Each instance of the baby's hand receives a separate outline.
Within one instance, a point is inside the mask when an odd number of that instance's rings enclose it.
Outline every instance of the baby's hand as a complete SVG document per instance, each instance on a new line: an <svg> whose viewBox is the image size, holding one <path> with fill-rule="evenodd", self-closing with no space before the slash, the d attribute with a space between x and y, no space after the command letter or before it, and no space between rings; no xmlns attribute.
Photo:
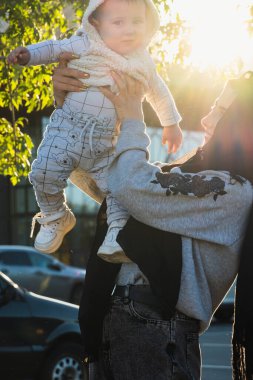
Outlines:
<svg viewBox="0 0 253 380"><path fill-rule="evenodd" d="M30 53L28 49L24 47L19 47L11 51L11 52L7 58L8 63L10 64L14 64L25 65L29 62L30 58Z"/></svg>
<svg viewBox="0 0 253 380"><path fill-rule="evenodd" d="M182 131L179 125L177 124L176 124L166 127L163 128L162 141L162 145L167 144L168 148L168 153L175 153L179 148L182 142L183 138Z"/></svg>

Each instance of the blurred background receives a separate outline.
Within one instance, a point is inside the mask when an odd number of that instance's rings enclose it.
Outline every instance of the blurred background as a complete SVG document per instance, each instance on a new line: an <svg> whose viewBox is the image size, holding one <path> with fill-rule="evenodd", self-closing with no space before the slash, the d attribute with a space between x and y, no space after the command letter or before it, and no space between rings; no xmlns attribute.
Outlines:
<svg viewBox="0 0 253 380"><path fill-rule="evenodd" d="M53 108L53 97L51 81L52 66L33 67L29 68L11 67L7 64L6 57L13 48L50 38L67 37L78 28L87 1L26 0L22 1L2 0L0 6L0 151L0 244L14 244L30 246L34 242L29 238L32 217L38 210L32 189L27 179L31 161L35 157L37 148ZM153 40L149 50L161 75L167 83L174 96L183 120L181 124L186 139L177 157L203 142L203 133L200 120L209 110L227 80L239 76L245 71L251 69L253 64L252 38L253 28L253 1L225 0L154 0L161 16L161 28ZM80 267L85 267L94 234L95 222L98 205L70 184L66 190L68 202L77 217L77 225L66 237L62 246L54 256L65 263ZM151 108L144 103L145 119L152 142L151 147L151 160L168 162L176 157L166 153L166 148L161 143L161 127Z"/></svg>

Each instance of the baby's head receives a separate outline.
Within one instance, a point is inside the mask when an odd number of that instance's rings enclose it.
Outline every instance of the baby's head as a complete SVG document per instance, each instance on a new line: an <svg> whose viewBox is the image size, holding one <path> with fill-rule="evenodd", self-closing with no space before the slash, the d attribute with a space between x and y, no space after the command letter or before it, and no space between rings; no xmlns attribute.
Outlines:
<svg viewBox="0 0 253 380"><path fill-rule="evenodd" d="M105 44L111 49L117 53L123 55L127 55L139 48L145 45L147 30L147 8L145 0L105 0L103 4L96 9L89 18L90 23L95 27Z"/></svg>

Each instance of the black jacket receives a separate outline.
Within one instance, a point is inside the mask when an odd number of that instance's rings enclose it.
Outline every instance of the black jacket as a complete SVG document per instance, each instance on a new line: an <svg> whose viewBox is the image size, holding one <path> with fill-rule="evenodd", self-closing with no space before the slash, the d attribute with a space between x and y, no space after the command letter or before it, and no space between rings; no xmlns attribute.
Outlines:
<svg viewBox="0 0 253 380"><path fill-rule="evenodd" d="M178 235L158 230L141 223L130 217L126 225L120 233L117 240L124 250L128 257L138 264L140 268L149 280L152 291L160 302L162 312L165 318L169 318L174 312L178 297L180 285L182 261L181 244L181 237ZM98 214L96 234L90 257L87 265L85 283L79 311L79 320L84 346L85 355L91 358L97 357L102 337L103 320L110 307L111 294L115 285L116 277L121 267L121 264L112 264L102 260L97 255L98 248L102 244L107 230L105 201L102 205Z"/></svg>

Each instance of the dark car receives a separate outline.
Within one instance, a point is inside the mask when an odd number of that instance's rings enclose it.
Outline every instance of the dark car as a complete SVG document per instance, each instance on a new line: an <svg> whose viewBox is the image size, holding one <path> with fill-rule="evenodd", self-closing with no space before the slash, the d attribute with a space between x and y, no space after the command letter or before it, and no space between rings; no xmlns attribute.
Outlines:
<svg viewBox="0 0 253 380"><path fill-rule="evenodd" d="M78 307L72 304L37 295L21 288L2 273L0 271L0 378L3 380L16 380L20 379L31 380L87 380L87 370L82 363L82 350L80 330L77 319L78 317Z"/></svg>
<svg viewBox="0 0 253 380"><path fill-rule="evenodd" d="M235 291L236 286L236 282L233 283L233 284L226 295L224 299L216 311L214 315L217 320L221 322L229 322L233 316L234 312Z"/></svg>
<svg viewBox="0 0 253 380"><path fill-rule="evenodd" d="M82 290L82 286L86 273L84 269L66 265L53 257L39 252L33 248L28 246L14 245L0 245L0 271L6 274L15 282L19 285L29 290L42 295L59 299L77 304L79 304Z"/></svg>

